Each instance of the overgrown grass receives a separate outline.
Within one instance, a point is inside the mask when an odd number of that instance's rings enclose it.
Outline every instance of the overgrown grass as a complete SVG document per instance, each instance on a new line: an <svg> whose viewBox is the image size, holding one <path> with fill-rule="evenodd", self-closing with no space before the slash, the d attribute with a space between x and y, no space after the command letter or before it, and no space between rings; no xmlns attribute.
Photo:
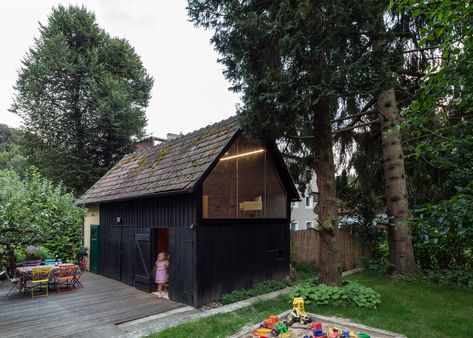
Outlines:
<svg viewBox="0 0 473 338"><path fill-rule="evenodd" d="M469 337L473 328L473 290L461 288L449 288L437 285L429 285L420 281L412 281L396 280L382 274L368 271L345 278L360 283L371 288L380 293L382 302L376 310L371 310L353 307L307 305L305 310L322 315L334 315L351 319L356 322L375 327L402 333L410 337L424 336L429 337ZM196 337L225 337L239 331L243 326L261 321L269 315L279 313L290 308L290 304L287 297L281 297L274 300L257 302L253 306L230 313L217 315L169 329L150 336L155 338Z"/></svg>

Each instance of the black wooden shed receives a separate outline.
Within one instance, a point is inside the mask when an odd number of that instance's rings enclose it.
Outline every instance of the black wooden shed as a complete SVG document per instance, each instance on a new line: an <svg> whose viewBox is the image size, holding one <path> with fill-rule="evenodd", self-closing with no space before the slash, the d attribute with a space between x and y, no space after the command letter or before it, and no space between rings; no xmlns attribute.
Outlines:
<svg viewBox="0 0 473 338"><path fill-rule="evenodd" d="M298 198L298 194L276 145L273 141L265 144L251 141L240 131L236 117L228 119L146 149L142 149L127 155L79 198L78 203L99 209L98 243L97 258L97 273L150 292L154 286L151 271L157 252L168 252L170 261L169 294L171 299L195 306L199 306L218 299L221 294L237 289L247 288L256 282L272 279L282 279L287 276L289 267L290 229L290 201Z"/></svg>

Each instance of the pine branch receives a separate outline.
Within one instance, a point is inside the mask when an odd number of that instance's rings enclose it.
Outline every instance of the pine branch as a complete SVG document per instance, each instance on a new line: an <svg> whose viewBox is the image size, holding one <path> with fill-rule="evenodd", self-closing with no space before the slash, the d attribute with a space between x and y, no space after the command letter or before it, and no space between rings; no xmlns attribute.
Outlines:
<svg viewBox="0 0 473 338"><path fill-rule="evenodd" d="M331 120L331 123L337 122L349 119L356 117L362 116L365 115L373 114L377 112L377 111L373 109L374 110L365 111L367 112L362 112L355 114L339 118Z"/></svg>
<svg viewBox="0 0 473 338"><path fill-rule="evenodd" d="M371 125L382 121L379 119L358 125L356 125L345 128L340 129L333 132L332 133L333 135L339 133L347 131L361 127Z"/></svg>
<svg viewBox="0 0 473 338"><path fill-rule="evenodd" d="M435 49L437 49L441 46L439 45L432 45L434 46L430 46L424 47L416 48L409 50L403 51L403 53L408 54L406 53L411 53L423 51Z"/></svg>

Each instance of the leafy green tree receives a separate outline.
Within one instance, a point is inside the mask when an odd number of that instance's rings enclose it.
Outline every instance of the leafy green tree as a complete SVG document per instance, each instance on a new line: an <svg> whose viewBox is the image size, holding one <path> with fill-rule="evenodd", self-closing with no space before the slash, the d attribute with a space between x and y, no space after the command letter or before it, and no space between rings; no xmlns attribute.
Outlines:
<svg viewBox="0 0 473 338"><path fill-rule="evenodd" d="M414 202L416 207L414 221L417 239L418 256L425 268L460 268L473 266L470 249L473 245L473 221L471 217L470 207L473 202L473 57L473 7L471 1L419 1L413 2L401 0L393 2L393 8L398 12L406 11L414 17L423 18L425 24L420 31L418 51L431 50L433 57L426 70L416 98L404 112L404 129L412 135L408 147L417 163L411 173L417 184L412 185L415 191Z"/></svg>
<svg viewBox="0 0 473 338"><path fill-rule="evenodd" d="M10 269L15 269L15 261L14 250L29 245L35 245L49 243L50 248L64 257L70 257L73 253L75 248L79 248L81 241L81 226L84 215L84 209L75 205L75 199L73 195L65 192L63 186L54 184L40 175L36 170L31 169L24 180L17 173L11 170L0 170L0 255L7 260ZM59 250L55 243L61 243Z"/></svg>
<svg viewBox="0 0 473 338"><path fill-rule="evenodd" d="M80 194L89 187L126 153L132 149L133 140L143 136L146 123L145 112L150 96L153 80L144 68L140 58L126 40L111 36L98 26L94 14L83 7L71 6L58 6L52 10L46 25L40 25L39 36L24 58L16 85L16 95L11 111L23 117L24 133L22 146L30 163L38 167L45 176L56 182L62 181L65 186Z"/></svg>
<svg viewBox="0 0 473 338"><path fill-rule="evenodd" d="M20 138L20 134L18 130L3 124L0 124L0 169L12 169L22 176L24 176L26 172L27 166L26 158L22 154L19 146Z"/></svg>

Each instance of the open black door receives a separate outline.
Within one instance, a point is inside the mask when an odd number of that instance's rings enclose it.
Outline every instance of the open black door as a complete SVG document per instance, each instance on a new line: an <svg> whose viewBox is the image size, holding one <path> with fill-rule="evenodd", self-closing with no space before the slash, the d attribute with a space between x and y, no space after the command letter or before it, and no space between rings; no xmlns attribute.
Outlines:
<svg viewBox="0 0 473 338"><path fill-rule="evenodd" d="M170 254L169 277L169 295L170 299L190 305L196 305L194 287L196 287L195 280L195 247L194 243L195 233L194 229L182 228L171 228L169 232L169 250Z"/></svg>
<svg viewBox="0 0 473 338"><path fill-rule="evenodd" d="M147 228L135 228L135 233L134 238L135 246L134 263L135 261L134 278L134 284L135 288L148 292L152 292L154 287L154 283L153 276L151 276L151 272L153 264L152 249L151 233L151 229Z"/></svg>

